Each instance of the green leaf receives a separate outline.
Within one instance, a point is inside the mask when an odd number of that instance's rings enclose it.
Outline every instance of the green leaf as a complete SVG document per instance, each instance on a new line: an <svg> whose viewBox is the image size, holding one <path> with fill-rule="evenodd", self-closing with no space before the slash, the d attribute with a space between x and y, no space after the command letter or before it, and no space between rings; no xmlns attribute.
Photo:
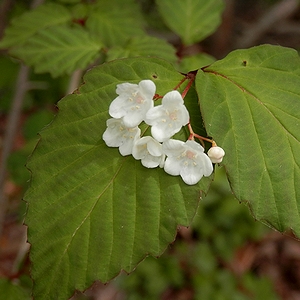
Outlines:
<svg viewBox="0 0 300 300"><path fill-rule="evenodd" d="M32 152L36 144L37 140L37 138L29 141L25 143L25 145L21 148L11 153L7 160L7 168L9 172L10 179L15 183L20 186L27 188L28 186L28 182L30 178L30 174L29 172L25 167L28 158Z"/></svg>
<svg viewBox="0 0 300 300"><path fill-rule="evenodd" d="M40 31L25 42L22 46L14 48L10 51L11 54L19 58L29 65L34 67L37 73L50 72L53 77L61 75L65 73L71 74L70 73L77 69L83 69L87 67L89 63L93 62L99 54L102 44L82 28L78 26L71 27L67 26L55 26Z"/></svg>
<svg viewBox="0 0 300 300"><path fill-rule="evenodd" d="M150 56L162 58L168 61L176 63L176 57L175 48L164 40L158 38L147 36L139 37L130 39L128 43L124 47L118 46L120 47L114 47L109 50L107 54L107 61L113 60L118 58L122 58L142 56Z"/></svg>
<svg viewBox="0 0 300 300"><path fill-rule="evenodd" d="M102 135L106 128L106 121L109 117L108 110L111 101L117 96L115 90L117 84L124 82L136 83L143 79L152 79L157 87L157 93L162 95L173 89L183 77L168 63L161 59L149 58L133 58L113 61L94 68L85 75L83 85L76 94L69 95L59 102L59 113L50 126L43 130L37 147L27 165L32 172L32 177L30 187L25 196L28 206L26 221L28 228L28 239L31 245L32 276L35 282L34 291L35 299L67 299L75 289L84 290L96 280L106 282L117 275L122 269L130 273L146 255L159 256L174 239L178 224L188 226L196 211L201 191L207 191L212 178L205 178L196 186L186 186L180 178L167 175L162 169L147 169L130 156L122 157L116 148L108 148L102 139ZM187 96L188 101L196 102L198 98Z"/></svg>
<svg viewBox="0 0 300 300"><path fill-rule="evenodd" d="M220 0L156 0L160 13L168 27L173 31L180 36L184 44L188 45L193 44L202 40L214 32L221 22L221 15L224 8L224 1Z"/></svg>
<svg viewBox="0 0 300 300"><path fill-rule="evenodd" d="M71 20L71 16L68 10L64 6L57 4L51 3L47 3L40 6L32 11L27 12L13 20L10 26L6 29L4 37L0 43L0 48L7 48L15 46L19 46L39 31L45 28L61 24L66 24Z"/></svg>
<svg viewBox="0 0 300 300"><path fill-rule="evenodd" d="M4 278L0 278L0 284L1 298L7 300L29 300L31 299L30 294L30 292L18 285L13 283L13 282Z"/></svg>
<svg viewBox="0 0 300 300"><path fill-rule="evenodd" d="M253 213L255 218L281 231L290 228L300 237L300 220L299 216L300 198L300 87L300 61L298 53L294 50L277 46L264 45L246 50L238 50L231 53L225 58L198 72L196 82L196 87L200 97L200 106L207 131L226 152L224 163L233 192L238 199L247 203Z"/></svg>
<svg viewBox="0 0 300 300"><path fill-rule="evenodd" d="M199 69L202 67L209 65L215 61L216 59L213 57L205 53L199 53L195 55L187 56L183 57L180 62L178 67L179 71L186 73L190 72L190 71Z"/></svg>
<svg viewBox="0 0 300 300"><path fill-rule="evenodd" d="M142 17L137 4L133 1L127 1L125 6L124 1L116 0L104 0L99 4L91 4L86 23L87 29L100 38L106 47L110 47L120 45L124 45L128 39L137 36L144 36Z"/></svg>

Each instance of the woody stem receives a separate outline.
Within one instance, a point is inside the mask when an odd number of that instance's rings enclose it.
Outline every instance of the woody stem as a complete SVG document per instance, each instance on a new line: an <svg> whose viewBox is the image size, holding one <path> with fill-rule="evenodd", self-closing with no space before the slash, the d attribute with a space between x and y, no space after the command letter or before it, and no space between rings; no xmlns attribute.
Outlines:
<svg viewBox="0 0 300 300"><path fill-rule="evenodd" d="M188 123L188 127L190 134L189 138L187 139L190 140L194 140L195 136L200 141L203 147L204 147L204 142L202 141L206 141L211 143L213 148L214 147L217 146L216 142L214 140L207 138L201 136L195 133L194 132L190 123Z"/></svg>
<svg viewBox="0 0 300 300"><path fill-rule="evenodd" d="M184 99L186 95L191 87L195 79L195 77L192 73L189 77L189 82L182 93L182 98ZM194 76L191 76L192 75Z"/></svg>

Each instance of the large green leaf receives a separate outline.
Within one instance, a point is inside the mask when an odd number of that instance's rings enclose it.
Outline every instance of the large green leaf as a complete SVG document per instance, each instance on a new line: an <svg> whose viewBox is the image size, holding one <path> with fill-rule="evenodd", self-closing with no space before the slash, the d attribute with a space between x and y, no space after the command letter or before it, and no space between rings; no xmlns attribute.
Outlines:
<svg viewBox="0 0 300 300"><path fill-rule="evenodd" d="M35 282L34 291L35 299L67 299L75 289L84 290L96 280L106 282L118 274L122 269L129 273L147 255L159 256L175 238L178 224L188 226L196 211L201 191L207 191L212 178L203 178L197 186L186 186L180 178L167 175L162 169L147 169L130 156L122 157L116 148L108 148L102 139L102 135L105 130L109 104L116 96L116 84L127 82L136 83L143 79L152 79L156 84L158 94L163 95L174 88L183 77L169 63L159 59L134 58L113 61L95 68L88 72L84 78L85 84L75 93L64 98L59 104L59 112L53 123L41 132L41 139L28 164L32 174L30 187L25 196L28 206L26 221L28 228L28 239L31 245L32 276ZM192 91L184 98L188 107L195 107L198 112L196 93ZM197 123L195 127L201 127L201 121L192 115L192 121Z"/></svg>
<svg viewBox="0 0 300 300"><path fill-rule="evenodd" d="M221 16L224 6L224 0L156 0L160 13L168 27L180 36L184 44L189 45L200 41L214 32L221 22Z"/></svg>
<svg viewBox="0 0 300 300"><path fill-rule="evenodd" d="M144 36L142 17L137 4L134 0L127 1L125 6L123 0L103 0L96 4L91 4L86 23L87 29L94 34L99 37L106 47L121 46L129 40L127 39L137 36Z"/></svg>
<svg viewBox="0 0 300 300"><path fill-rule="evenodd" d="M122 58L142 56L150 56L162 58L168 61L176 63L177 58L175 52L175 48L164 40L157 38L149 36L145 36L141 37L133 38L128 41L124 47L119 46L111 48L107 53L107 61L113 60L118 58Z"/></svg>
<svg viewBox="0 0 300 300"><path fill-rule="evenodd" d="M55 77L66 73L70 73L77 69L83 69L88 66L89 63L93 62L98 55L102 45L100 41L89 35L82 27L78 26L73 27L65 25L66 26L55 26L41 30L38 32L19 47L14 48L9 52L13 55L23 60L27 65L34 66L36 73L49 72Z"/></svg>
<svg viewBox="0 0 300 300"><path fill-rule="evenodd" d="M60 24L64 24L68 23L71 19L71 15L69 11L63 6L58 4L50 3L45 4L41 5L36 9L25 13L19 17L15 18L10 26L6 29L4 37L0 43L0 48L7 48L15 46L19 46L40 30L42 29Z"/></svg>
<svg viewBox="0 0 300 300"><path fill-rule="evenodd" d="M224 162L232 189L235 195L239 200L247 202L256 218L281 231L290 228L300 237L300 91L300 61L298 53L294 50L277 46L264 45L246 50L238 50L231 53L225 58L198 72L196 82L197 90L200 96L200 105L207 131L226 151Z"/></svg>

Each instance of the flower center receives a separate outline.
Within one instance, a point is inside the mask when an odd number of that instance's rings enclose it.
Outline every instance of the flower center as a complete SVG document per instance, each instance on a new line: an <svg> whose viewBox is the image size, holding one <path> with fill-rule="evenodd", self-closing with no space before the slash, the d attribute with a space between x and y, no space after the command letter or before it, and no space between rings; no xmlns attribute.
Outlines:
<svg viewBox="0 0 300 300"><path fill-rule="evenodd" d="M136 103L141 104L144 102L144 98L140 95L139 94L135 97Z"/></svg>
<svg viewBox="0 0 300 300"><path fill-rule="evenodd" d="M186 157L189 159L194 159L196 155L195 154L195 153L189 150L187 150L186 153Z"/></svg>
<svg viewBox="0 0 300 300"><path fill-rule="evenodd" d="M169 114L170 119L174 121L175 120L177 120L177 115L176 111L173 111L173 112Z"/></svg>
<svg viewBox="0 0 300 300"><path fill-rule="evenodd" d="M196 167L198 165L196 161L195 160L195 159L197 155L197 154L190 150L185 151L182 155L182 157L186 157L186 160L185 158L183 163L185 167L190 166Z"/></svg>
<svg viewBox="0 0 300 300"><path fill-rule="evenodd" d="M169 118L171 121L176 121L178 117L177 115L178 109L174 109L174 110L170 112L171 111L166 110L166 114Z"/></svg>

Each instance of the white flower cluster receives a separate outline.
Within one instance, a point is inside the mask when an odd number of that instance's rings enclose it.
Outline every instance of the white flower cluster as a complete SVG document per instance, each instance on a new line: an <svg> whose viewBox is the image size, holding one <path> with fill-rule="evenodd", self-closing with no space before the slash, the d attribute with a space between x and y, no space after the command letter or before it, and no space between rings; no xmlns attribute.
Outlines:
<svg viewBox="0 0 300 300"><path fill-rule="evenodd" d="M212 162L220 162L225 154L223 149L215 146L210 149L210 158L204 152L204 148L198 143L193 140L189 140L185 142L177 140L171 139L172 136L181 130L181 128L189 123L189 114L184 104L183 98L179 92L174 90L165 94L160 105L154 107L154 103L153 99L155 95L156 87L153 81L149 80L141 80L139 84L123 83L117 85L116 92L118 95L112 102L109 108L109 113L112 118L107 120L107 128L103 135L103 139L108 147L119 147L119 152L124 156L132 154L134 158L141 161L142 165L148 168L154 168L159 166L165 170L168 174L175 176L180 175L185 183L189 185L195 184L204 176L210 176L213 170ZM151 126L151 132L152 136L147 136L141 137L141 129L138 127L142 121ZM214 148L219 148L218 151L211 150Z"/></svg>

